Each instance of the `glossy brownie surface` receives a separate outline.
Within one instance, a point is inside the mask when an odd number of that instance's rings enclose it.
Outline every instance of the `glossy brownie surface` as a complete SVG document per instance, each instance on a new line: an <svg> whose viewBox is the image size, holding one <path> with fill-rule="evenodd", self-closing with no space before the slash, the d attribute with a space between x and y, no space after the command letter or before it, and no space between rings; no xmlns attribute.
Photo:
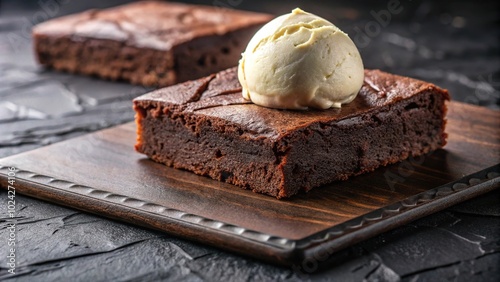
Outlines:
<svg viewBox="0 0 500 282"><path fill-rule="evenodd" d="M268 108L256 105L242 97L241 86L238 81L236 68L232 68L196 81L192 81L151 92L135 99L135 104L147 102L173 106L176 111L192 112L201 115L224 119L241 127L246 132L245 136L251 138L257 138L261 136L276 139L292 131L309 126L314 123L326 123L339 121L360 115L417 95L426 91L436 91L449 99L447 92L430 83L406 77L399 76L376 70L365 70L365 76L364 83L357 97L351 103L344 105L340 109L336 108L325 110L283 110Z"/></svg>

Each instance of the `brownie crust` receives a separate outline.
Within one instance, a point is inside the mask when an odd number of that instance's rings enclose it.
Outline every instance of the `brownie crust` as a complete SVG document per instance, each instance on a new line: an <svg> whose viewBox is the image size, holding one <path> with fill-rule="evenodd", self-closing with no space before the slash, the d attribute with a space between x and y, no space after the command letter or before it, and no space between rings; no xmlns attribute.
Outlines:
<svg viewBox="0 0 500 282"><path fill-rule="evenodd" d="M236 65L246 45L257 29L271 19L270 15L199 5L191 5L169 2L156 2L143 1L103 10L92 10L47 21L34 27L33 32L35 51L39 63L48 67L63 71L95 76L112 80L125 80L135 84L150 86L166 86L192 79L199 78Z"/></svg>
<svg viewBox="0 0 500 282"><path fill-rule="evenodd" d="M352 176L372 171L378 167L401 161L411 156L418 156L446 145L445 121L446 107L445 101L449 99L448 92L429 83L376 70L366 70L364 84L355 100L339 109L298 111L272 109L258 106L243 99L235 67L211 76L151 92L134 100L138 137L135 149L156 161L176 168L183 169L279 198L284 198L338 180L345 180Z"/></svg>

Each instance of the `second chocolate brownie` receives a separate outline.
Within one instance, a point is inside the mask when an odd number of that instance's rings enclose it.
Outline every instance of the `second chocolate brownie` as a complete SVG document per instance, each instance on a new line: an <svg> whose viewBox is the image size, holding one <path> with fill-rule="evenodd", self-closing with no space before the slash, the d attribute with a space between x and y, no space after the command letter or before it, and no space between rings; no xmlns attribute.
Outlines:
<svg viewBox="0 0 500 282"><path fill-rule="evenodd" d="M168 2L141 2L103 10L92 10L47 21L34 27L33 32L35 49L38 60L42 65L59 70L88 75L114 80L124 80L147 86L165 86L204 76L237 65L241 53L256 30L271 19L270 15L207 6L191 5Z"/></svg>

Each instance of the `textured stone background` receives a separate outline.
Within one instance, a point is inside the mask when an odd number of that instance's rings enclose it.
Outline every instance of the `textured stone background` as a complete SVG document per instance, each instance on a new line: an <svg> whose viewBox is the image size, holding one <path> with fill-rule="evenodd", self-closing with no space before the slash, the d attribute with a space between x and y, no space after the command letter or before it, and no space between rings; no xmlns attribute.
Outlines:
<svg viewBox="0 0 500 282"><path fill-rule="evenodd" d="M444 281L500 281L500 191L496 191L376 237L348 250L349 257L327 266L316 274L303 274L290 269L277 267L170 236L80 212L23 196L17 195L18 237L18 274L11 276L6 273L6 264L0 264L0 280L41 281L111 281L159 280L264 281L274 280L293 281L308 279L326 281ZM441 4L430 1L400 1L402 12L392 15L386 25L367 32L375 20L373 13L387 8L389 2L337 1L333 4L326 4L322 1L282 1L219 0L195 2L211 5L220 5L278 14L287 12L297 6L328 18L349 34L359 46L366 68L377 68L430 81L450 90L454 99L495 109L499 108L500 65L499 46L499 5L494 2L456 1L451 4ZM61 1L57 6L48 6L55 1L0 1L0 158L133 120L130 99L149 90L142 87L53 72L40 68L34 60L30 36L31 25L46 19L91 8L113 6L126 1ZM7 193L0 190L0 238L6 238ZM6 242L0 241L0 254L3 258L8 251Z"/></svg>

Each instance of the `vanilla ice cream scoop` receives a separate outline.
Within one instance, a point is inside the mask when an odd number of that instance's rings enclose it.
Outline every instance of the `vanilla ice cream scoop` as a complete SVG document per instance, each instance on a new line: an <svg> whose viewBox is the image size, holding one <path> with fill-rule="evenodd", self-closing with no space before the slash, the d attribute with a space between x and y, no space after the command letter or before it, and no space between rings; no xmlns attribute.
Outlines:
<svg viewBox="0 0 500 282"><path fill-rule="evenodd" d="M289 14L282 15L263 26L252 38L243 54L238 67L238 76L243 92L243 97L261 106L285 109L302 109L313 108L326 109L332 107L339 107L343 104L351 102L356 96L362 86L364 75L364 67L358 50L352 40L343 32L327 20L296 8Z"/></svg>

